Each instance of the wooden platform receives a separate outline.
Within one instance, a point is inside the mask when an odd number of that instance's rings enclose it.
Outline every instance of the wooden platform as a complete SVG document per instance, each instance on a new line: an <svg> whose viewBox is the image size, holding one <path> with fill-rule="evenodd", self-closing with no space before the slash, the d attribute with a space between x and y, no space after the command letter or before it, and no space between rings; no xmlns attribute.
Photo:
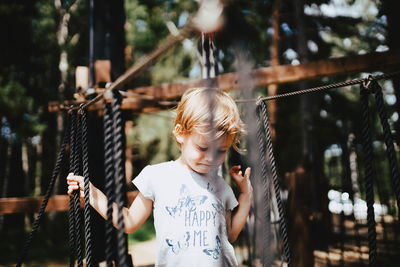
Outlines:
<svg viewBox="0 0 400 267"><path fill-rule="evenodd" d="M4 198L0 198L0 215L18 213L31 213L38 212L40 208L41 204L43 200L43 196L38 197L26 197ZM45 211L69 211L69 195L55 195L50 198L48 204ZM139 191L127 192L128 203L131 203L137 195ZM81 208L83 208L84 201L81 197Z"/></svg>

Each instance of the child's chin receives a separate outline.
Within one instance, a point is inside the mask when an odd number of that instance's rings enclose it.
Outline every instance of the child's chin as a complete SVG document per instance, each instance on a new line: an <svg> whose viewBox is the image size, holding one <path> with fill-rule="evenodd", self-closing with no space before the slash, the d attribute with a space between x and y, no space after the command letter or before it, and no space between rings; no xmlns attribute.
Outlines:
<svg viewBox="0 0 400 267"><path fill-rule="evenodd" d="M200 174L206 174L210 173L213 169L213 166L207 166L203 165L201 166L195 166L197 167L193 170L196 172Z"/></svg>
<svg viewBox="0 0 400 267"><path fill-rule="evenodd" d="M196 172L200 174L206 174L210 172L211 168L207 166L198 166L193 170Z"/></svg>

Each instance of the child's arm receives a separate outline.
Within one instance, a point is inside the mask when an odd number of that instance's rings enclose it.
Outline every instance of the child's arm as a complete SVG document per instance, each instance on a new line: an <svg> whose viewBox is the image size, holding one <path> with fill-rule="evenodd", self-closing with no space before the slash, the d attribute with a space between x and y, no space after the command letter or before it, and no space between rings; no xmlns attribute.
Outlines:
<svg viewBox="0 0 400 267"><path fill-rule="evenodd" d="M137 229L144 223L151 213L153 205L153 201L144 197L140 192L133 202L129 209L123 206L123 213L125 229L123 230L127 233L132 233ZM90 192L89 196L90 204L104 219L107 219L107 205L108 201L106 196L90 182ZM67 176L68 190L68 194L72 195L73 191L80 188L80 194L82 198L84 195L84 182L82 176L76 176L71 173ZM117 228L118 212L117 204L113 202L113 225Z"/></svg>
<svg viewBox="0 0 400 267"><path fill-rule="evenodd" d="M227 214L227 223L228 239L231 243L235 241L243 228L245 224L250 210L252 198L252 194L253 190L250 181L249 176L250 178L251 169L249 168L246 169L244 176L242 175L241 166L235 166L231 168L230 174L238 186L240 190L240 194L238 198L239 205L237 209L233 213L229 212Z"/></svg>

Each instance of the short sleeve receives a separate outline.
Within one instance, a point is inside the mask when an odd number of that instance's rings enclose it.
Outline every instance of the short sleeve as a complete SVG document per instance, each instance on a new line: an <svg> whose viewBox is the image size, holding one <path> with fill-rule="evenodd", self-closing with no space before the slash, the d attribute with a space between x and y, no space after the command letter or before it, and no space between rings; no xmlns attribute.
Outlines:
<svg viewBox="0 0 400 267"><path fill-rule="evenodd" d="M150 166L146 166L132 182L135 185L145 198L151 199L153 201L155 200L154 195L154 188L152 185L152 179L155 178L151 174L151 168Z"/></svg>
<svg viewBox="0 0 400 267"><path fill-rule="evenodd" d="M227 183L226 185L226 190L225 188L226 195L225 193L226 205L225 203L226 210L232 210L236 207L238 206L238 202L234 194L232 189L231 188Z"/></svg>

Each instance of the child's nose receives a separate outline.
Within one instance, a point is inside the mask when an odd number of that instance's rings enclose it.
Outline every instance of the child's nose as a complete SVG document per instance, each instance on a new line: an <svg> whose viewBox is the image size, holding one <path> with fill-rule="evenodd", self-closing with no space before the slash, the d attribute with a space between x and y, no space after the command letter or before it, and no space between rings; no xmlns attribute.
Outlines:
<svg viewBox="0 0 400 267"><path fill-rule="evenodd" d="M209 149L206 153L206 154L205 158L207 162L211 162L216 159L214 159L215 152L214 154L212 149Z"/></svg>

